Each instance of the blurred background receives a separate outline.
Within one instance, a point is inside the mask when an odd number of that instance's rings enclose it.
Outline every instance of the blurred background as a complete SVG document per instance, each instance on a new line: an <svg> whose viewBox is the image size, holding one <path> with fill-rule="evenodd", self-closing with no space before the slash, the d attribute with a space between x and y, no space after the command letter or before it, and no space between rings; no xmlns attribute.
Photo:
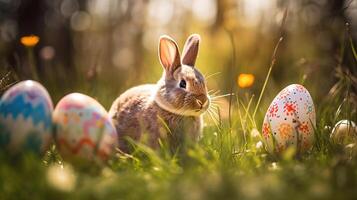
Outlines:
<svg viewBox="0 0 357 200"><path fill-rule="evenodd" d="M144 83L152 83L158 80L162 72L157 53L157 43L160 35L167 34L175 38L181 49L187 37L192 33L200 33L202 40L197 66L203 74L210 77L208 81L208 89L220 90L220 94L230 93L232 83L234 93L238 93L246 102L252 94L258 96L268 71L274 49L280 37L285 37L278 49L276 62L263 101L263 105L258 112L265 113L267 106L279 91L290 83L303 83L311 93L315 102L319 102L327 96L330 89L337 81L336 72L356 74L357 68L350 46L349 35L357 42L357 1L349 0L209 0L33 0L0 0L0 61L1 93L17 81L27 79L37 79L46 86L55 103L64 95L73 92L82 92L96 98L108 109L115 98L129 87ZM240 74L248 74L249 85L239 84L238 78ZM38 41L27 42L22 40L31 35L37 36ZM283 14L288 10L285 22Z"/></svg>

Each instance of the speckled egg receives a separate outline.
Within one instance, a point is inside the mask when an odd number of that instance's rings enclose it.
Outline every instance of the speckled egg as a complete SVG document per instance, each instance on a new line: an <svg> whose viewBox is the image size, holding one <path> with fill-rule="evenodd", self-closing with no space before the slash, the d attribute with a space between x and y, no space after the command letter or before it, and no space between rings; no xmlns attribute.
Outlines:
<svg viewBox="0 0 357 200"><path fill-rule="evenodd" d="M47 150L48 147L52 138L52 117L53 105L50 97L46 89L38 82L28 80L17 83L4 93L0 101L0 144L1 148L5 149L14 154L29 150L38 153L42 153Z"/></svg>
<svg viewBox="0 0 357 200"><path fill-rule="evenodd" d="M265 115L262 130L262 135L267 151L271 153L280 153L291 146L296 147L297 154L307 151L312 147L314 140L314 127L316 127L316 115L313 101L307 89L301 85L297 84L292 84L283 89L274 99L270 105Z"/></svg>
<svg viewBox="0 0 357 200"><path fill-rule="evenodd" d="M117 136L116 131L110 119L109 120L107 111L94 99L83 94L77 93L74 93L67 95L60 100L55 109L53 115L53 120L56 126L56 140L60 153L64 159L73 160L95 160L93 159L104 161L108 158L117 144Z"/></svg>
<svg viewBox="0 0 357 200"><path fill-rule="evenodd" d="M356 125L353 121L347 120L340 120L340 121L336 123L331 133L330 137L333 143L344 145L351 143L353 143L357 141L357 129Z"/></svg>

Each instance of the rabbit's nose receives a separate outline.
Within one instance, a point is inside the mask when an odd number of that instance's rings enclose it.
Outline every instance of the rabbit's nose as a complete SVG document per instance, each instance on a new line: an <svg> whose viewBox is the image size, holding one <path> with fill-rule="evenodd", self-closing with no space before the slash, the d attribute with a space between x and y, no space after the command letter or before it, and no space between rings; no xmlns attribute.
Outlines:
<svg viewBox="0 0 357 200"><path fill-rule="evenodd" d="M197 99L196 98L196 102L202 109L203 104L201 100Z"/></svg>
<svg viewBox="0 0 357 200"><path fill-rule="evenodd" d="M208 102L208 98L205 96L203 95L198 98L196 98L196 102L200 107L201 109L206 106Z"/></svg>

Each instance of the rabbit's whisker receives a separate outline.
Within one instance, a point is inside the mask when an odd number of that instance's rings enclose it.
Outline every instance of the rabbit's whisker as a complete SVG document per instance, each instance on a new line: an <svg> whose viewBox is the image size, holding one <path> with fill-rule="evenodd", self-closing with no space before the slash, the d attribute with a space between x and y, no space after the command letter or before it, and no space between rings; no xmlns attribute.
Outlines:
<svg viewBox="0 0 357 200"><path fill-rule="evenodd" d="M212 77L221 73L222 72L217 72L210 74L206 76L205 77L206 80L210 78L211 77Z"/></svg>
<svg viewBox="0 0 357 200"><path fill-rule="evenodd" d="M213 110L210 110L210 111L214 117L218 120L219 118L219 116L217 112Z"/></svg>
<svg viewBox="0 0 357 200"><path fill-rule="evenodd" d="M230 93L232 94L226 94L212 97L211 99L214 100L215 99L224 97L234 95L234 93Z"/></svg>
<svg viewBox="0 0 357 200"><path fill-rule="evenodd" d="M213 106L219 107L219 103L221 102L218 101L212 101L209 103Z"/></svg>
<svg viewBox="0 0 357 200"><path fill-rule="evenodd" d="M213 116L212 116L210 111L208 109L207 112L205 114L207 113L209 117L210 117L213 122L214 120Z"/></svg>
<svg viewBox="0 0 357 200"><path fill-rule="evenodd" d="M218 110L219 106L215 105L211 105L209 109L213 109Z"/></svg>
<svg viewBox="0 0 357 200"><path fill-rule="evenodd" d="M210 96L214 96L218 94L220 91L221 90L217 90L213 92Z"/></svg>
<svg viewBox="0 0 357 200"><path fill-rule="evenodd" d="M218 107L216 106L211 106L208 108L212 110L213 108L215 112L216 110L218 113Z"/></svg>
<svg viewBox="0 0 357 200"><path fill-rule="evenodd" d="M213 102L214 103L211 102L209 106L209 110L211 108L217 109L219 107L218 104L217 104Z"/></svg>
<svg viewBox="0 0 357 200"><path fill-rule="evenodd" d="M211 92L215 92L217 90L212 89L207 92L209 95Z"/></svg>
<svg viewBox="0 0 357 200"><path fill-rule="evenodd" d="M215 117L219 118L218 112L217 111L219 110L213 110L213 107L209 107L211 108L208 108L208 111L212 113Z"/></svg>
<svg viewBox="0 0 357 200"><path fill-rule="evenodd" d="M212 115L211 111L208 111L208 113L211 118L211 119L214 123L217 128L220 129L218 124L218 120Z"/></svg>

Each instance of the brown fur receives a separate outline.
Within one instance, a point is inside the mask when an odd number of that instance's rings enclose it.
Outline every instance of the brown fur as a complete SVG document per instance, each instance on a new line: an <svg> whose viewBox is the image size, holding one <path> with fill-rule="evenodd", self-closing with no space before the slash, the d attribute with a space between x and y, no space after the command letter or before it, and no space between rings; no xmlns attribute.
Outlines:
<svg viewBox="0 0 357 200"><path fill-rule="evenodd" d="M130 89L121 95L113 104L115 107L110 109L110 115L112 118L120 139L120 147L126 151L127 147L126 143L123 139L128 136L135 140L139 140L144 132L148 133L150 146L157 147L159 138L164 139L173 134L172 137L176 138L180 135L185 134L193 139L197 139L201 128L201 116L197 117L191 116L185 117L171 113L159 107L151 97L151 91L157 85L142 85ZM166 126L170 128L171 133L167 130Z"/></svg>
<svg viewBox="0 0 357 200"><path fill-rule="evenodd" d="M187 41L184 49L185 53L181 64L179 53L176 43L170 38L165 36L160 39L159 48L159 57L164 69L163 75L157 84L150 84L134 87L126 91L115 100L109 112L118 133L120 142L120 146L123 150L127 150L127 146L124 137L129 137L135 140L140 140L143 134L147 132L149 145L155 148L158 146L158 139L168 138L171 144L179 142L185 138L191 138L191 140L197 140L200 134L202 126L202 119L201 114L209 107L209 100L204 78L198 70L192 66L186 65L195 63L200 39L198 35L192 35ZM185 80L187 84L186 88L178 87L181 80Z"/></svg>

